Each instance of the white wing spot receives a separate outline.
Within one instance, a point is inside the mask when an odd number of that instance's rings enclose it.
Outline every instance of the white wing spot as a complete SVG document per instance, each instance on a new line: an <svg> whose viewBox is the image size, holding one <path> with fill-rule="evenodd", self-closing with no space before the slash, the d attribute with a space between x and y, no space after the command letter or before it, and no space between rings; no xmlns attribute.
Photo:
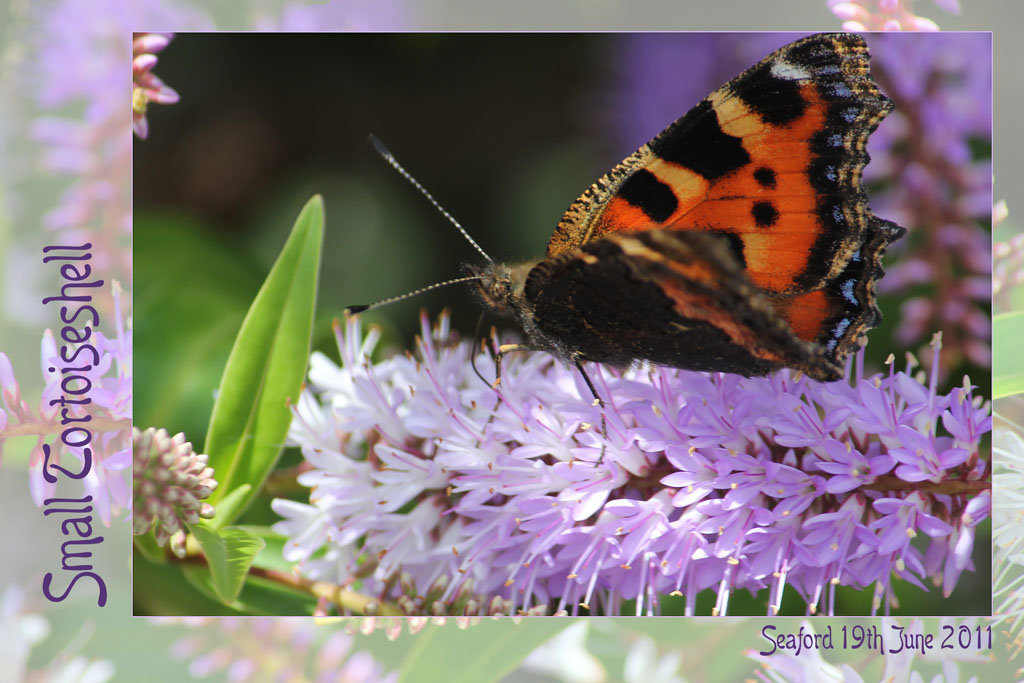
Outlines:
<svg viewBox="0 0 1024 683"><path fill-rule="evenodd" d="M812 76L808 71L796 65L783 61L777 61L771 65L771 72L775 77L788 80L797 80L808 79Z"/></svg>

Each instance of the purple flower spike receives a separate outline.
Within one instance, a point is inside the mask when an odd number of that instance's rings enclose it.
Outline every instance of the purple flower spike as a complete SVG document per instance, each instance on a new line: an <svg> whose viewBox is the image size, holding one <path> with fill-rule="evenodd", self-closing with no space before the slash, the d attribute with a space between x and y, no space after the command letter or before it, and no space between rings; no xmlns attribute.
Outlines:
<svg viewBox="0 0 1024 683"><path fill-rule="evenodd" d="M357 317L337 331L341 368L316 353L311 360L310 385L295 407L289 442L300 446L310 467L298 480L312 489L309 504L276 501L289 557L308 578L345 584L413 614L479 614L495 603L506 613L621 613L624 600L635 600L635 614L658 614L663 595L684 594L687 614L694 614L696 593L711 587L718 593L714 614L726 614L732 591L769 589L769 612L778 613L787 586L805 598L810 613L833 611L836 585L873 589L877 606L895 601L893 575L920 586L929 577L950 592L970 563L975 527L990 511L989 467L978 451L981 438L991 427L987 406L972 396L970 384L947 395L937 393L936 371L925 381L891 366L887 374L861 378L862 358L851 359L856 378L824 385L786 370L763 379L644 366L623 370L594 366L587 369L604 401L605 433L601 428L601 410L577 372L540 353L507 358L500 393L474 375L469 354L483 372L492 366L489 357L454 338L444 316L432 330L425 317L417 353L369 363L379 333L364 335Z"/></svg>

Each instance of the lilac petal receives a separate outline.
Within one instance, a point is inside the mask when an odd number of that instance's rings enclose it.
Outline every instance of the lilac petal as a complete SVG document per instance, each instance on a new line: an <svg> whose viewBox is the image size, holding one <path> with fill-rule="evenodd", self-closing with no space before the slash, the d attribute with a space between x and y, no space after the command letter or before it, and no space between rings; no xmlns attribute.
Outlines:
<svg viewBox="0 0 1024 683"><path fill-rule="evenodd" d="M748 504L761 493L761 484L750 483L730 490L724 497L724 510L733 510Z"/></svg>
<svg viewBox="0 0 1024 683"><path fill-rule="evenodd" d="M990 516L991 510L992 498L990 490L986 490L968 502L964 510L962 517L963 523L968 526L972 527Z"/></svg>
<svg viewBox="0 0 1024 683"><path fill-rule="evenodd" d="M935 22L924 17L916 16L909 22L907 29L912 31L931 32L937 32L941 29ZM900 30L898 24L896 30Z"/></svg>
<svg viewBox="0 0 1024 683"><path fill-rule="evenodd" d="M680 508L685 508L699 502L708 496L715 489L710 484L705 483L692 486L688 486L679 491L672 499L673 506Z"/></svg>
<svg viewBox="0 0 1024 683"><path fill-rule="evenodd" d="M933 475L920 469L915 465L901 465L895 468L896 476L905 481L914 483L924 481L931 479Z"/></svg>
<svg viewBox="0 0 1024 683"><path fill-rule="evenodd" d="M158 58L151 54L141 54L133 59L132 66L133 72L140 73L147 71L157 64Z"/></svg>
<svg viewBox="0 0 1024 683"><path fill-rule="evenodd" d="M125 449L103 459L102 465L105 469L117 471L126 469L132 465L132 451L129 449Z"/></svg>
<svg viewBox="0 0 1024 683"><path fill-rule="evenodd" d="M180 101L180 96L175 90L165 85L163 85L156 89L146 91L148 99L152 102L160 104L174 104Z"/></svg>
<svg viewBox="0 0 1024 683"><path fill-rule="evenodd" d="M0 352L0 391L5 405L11 410L17 410L20 399L20 388L14 374L13 368L6 354Z"/></svg>
<svg viewBox="0 0 1024 683"><path fill-rule="evenodd" d="M860 22L861 30L863 30L862 24L870 18L870 14L862 7L852 2L843 2L832 5L831 10L835 16L845 22L854 21Z"/></svg>
<svg viewBox="0 0 1024 683"><path fill-rule="evenodd" d="M611 488L600 488L593 490L585 490L581 491L572 487L563 490L559 495L559 500L568 501L574 503L572 516L575 521L581 521L587 519L600 510L607 500L611 492Z"/></svg>
<svg viewBox="0 0 1024 683"><path fill-rule="evenodd" d="M641 501L629 500L617 500L609 502L605 507L605 510L618 517L627 517L636 514Z"/></svg>
<svg viewBox="0 0 1024 683"><path fill-rule="evenodd" d="M953 448L945 451L940 454L939 459L942 467L948 470L956 467L966 461L970 454L970 452L962 448Z"/></svg>
<svg viewBox="0 0 1024 683"><path fill-rule="evenodd" d="M869 458L870 473L874 477L880 476L888 473L894 468L896 461L894 457L888 454L884 454Z"/></svg>
<svg viewBox="0 0 1024 683"><path fill-rule="evenodd" d="M797 516L810 506L820 492L819 488L799 496L792 496L783 500L772 511L776 521Z"/></svg>
<svg viewBox="0 0 1024 683"><path fill-rule="evenodd" d="M858 477L841 475L830 477L827 482L825 488L826 491L833 494L845 493L860 487L863 483L862 479Z"/></svg>
<svg viewBox="0 0 1024 683"><path fill-rule="evenodd" d="M878 538L879 539L878 552L882 554L892 553L904 547L908 544L910 539L908 533L911 530L902 528L897 524L892 524L881 533Z"/></svg>
<svg viewBox="0 0 1024 683"><path fill-rule="evenodd" d="M137 116L133 116L133 122L132 122L134 134L141 139L146 139L148 135L148 123L144 115Z"/></svg>
<svg viewBox="0 0 1024 683"><path fill-rule="evenodd" d="M917 528L932 537L948 535L953 531L953 527L934 516L923 514L917 515Z"/></svg>
<svg viewBox="0 0 1024 683"><path fill-rule="evenodd" d="M890 515L911 504L907 501L895 498L879 498L873 502L872 507L878 512L884 515Z"/></svg>
<svg viewBox="0 0 1024 683"><path fill-rule="evenodd" d="M157 53L164 49L170 42L171 39L165 35L157 33L147 33L135 38L132 43L133 52L137 54L144 53Z"/></svg>
<svg viewBox="0 0 1024 683"><path fill-rule="evenodd" d="M954 547L955 567L962 572L970 563L974 541L974 529L969 527L960 530L959 535L956 539L956 543Z"/></svg>

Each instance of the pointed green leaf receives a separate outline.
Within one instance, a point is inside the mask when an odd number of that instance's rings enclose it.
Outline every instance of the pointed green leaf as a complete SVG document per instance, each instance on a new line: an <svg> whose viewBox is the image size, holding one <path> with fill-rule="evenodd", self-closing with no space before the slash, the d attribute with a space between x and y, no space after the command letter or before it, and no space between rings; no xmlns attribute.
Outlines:
<svg viewBox="0 0 1024 683"><path fill-rule="evenodd" d="M223 529L219 532L199 524L190 528L200 545L206 558L218 597L225 604L231 604L237 597L241 590L250 567L257 554L264 546L264 542L257 537L237 527Z"/></svg>
<svg viewBox="0 0 1024 683"><path fill-rule="evenodd" d="M270 526L250 525L238 525L243 529L264 541L266 547L259 554L252 565L256 567L284 572L290 572L295 564L284 559L284 546L289 538L272 530Z"/></svg>
<svg viewBox="0 0 1024 683"><path fill-rule="evenodd" d="M314 196L303 208L283 249L245 317L226 365L212 414L205 449L220 485L209 502L215 505L244 484L252 487L242 504L234 508L231 514L218 514L211 526L221 528L238 517L262 485L281 452L291 418L289 405L298 400L309 354L318 278L323 228L322 197Z"/></svg>
<svg viewBox="0 0 1024 683"><path fill-rule="evenodd" d="M1000 398L1024 392L1024 357L1017 345L1024 336L1024 311L1016 311L995 316L993 320L993 398Z"/></svg>

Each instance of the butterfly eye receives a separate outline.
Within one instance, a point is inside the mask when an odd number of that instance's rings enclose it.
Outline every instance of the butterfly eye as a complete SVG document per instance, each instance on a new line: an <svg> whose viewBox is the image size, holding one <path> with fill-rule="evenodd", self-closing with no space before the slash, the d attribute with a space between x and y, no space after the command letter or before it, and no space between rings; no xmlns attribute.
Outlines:
<svg viewBox="0 0 1024 683"><path fill-rule="evenodd" d="M491 297L495 300L500 301L504 301L509 298L510 290L510 286L508 280L499 277L494 280L491 285Z"/></svg>

